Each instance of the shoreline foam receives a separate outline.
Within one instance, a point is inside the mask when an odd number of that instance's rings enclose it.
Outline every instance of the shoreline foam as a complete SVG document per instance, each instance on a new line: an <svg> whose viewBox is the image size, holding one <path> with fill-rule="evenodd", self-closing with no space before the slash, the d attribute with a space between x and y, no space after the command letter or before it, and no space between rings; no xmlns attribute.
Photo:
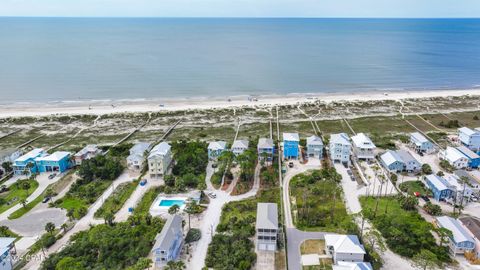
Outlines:
<svg viewBox="0 0 480 270"><path fill-rule="evenodd" d="M222 108L266 106L287 105L310 102L317 100L324 102L353 101L386 100L399 100L413 98L426 98L463 96L468 95L480 95L480 89L476 88L470 89L430 90L404 90L349 92L295 93L283 95L246 95L214 98L206 97L179 98L149 99L143 98L114 100L110 99L91 101L59 101L38 103L34 102L29 103L27 102L0 105L0 118L13 117L90 114L98 115L116 113L136 113L167 111L192 110L198 110ZM257 101L248 100L249 97L255 97Z"/></svg>

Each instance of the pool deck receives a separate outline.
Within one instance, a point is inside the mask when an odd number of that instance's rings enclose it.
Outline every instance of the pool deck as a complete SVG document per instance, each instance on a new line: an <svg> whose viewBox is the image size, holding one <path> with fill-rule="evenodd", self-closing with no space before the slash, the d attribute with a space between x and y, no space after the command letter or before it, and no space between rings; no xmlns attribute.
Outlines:
<svg viewBox="0 0 480 270"><path fill-rule="evenodd" d="M164 194L160 194L155 200L151 206L149 211L152 216L160 216L164 217L169 216L168 211L171 206L172 205L166 206L160 206L160 204L162 200L185 201L189 198L188 194L183 195L185 194L179 195L180 194L175 194L175 196L169 196ZM185 203L180 206L180 209L182 212L186 205L186 203Z"/></svg>

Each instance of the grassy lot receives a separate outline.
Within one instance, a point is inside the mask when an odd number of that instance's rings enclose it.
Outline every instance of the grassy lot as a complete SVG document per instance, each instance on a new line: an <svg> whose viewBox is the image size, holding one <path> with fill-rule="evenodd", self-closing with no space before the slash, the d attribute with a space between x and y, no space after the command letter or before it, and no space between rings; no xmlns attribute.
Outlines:
<svg viewBox="0 0 480 270"><path fill-rule="evenodd" d="M19 180L15 183L10 186L8 191L0 194L0 213L1 213L9 209L23 200L26 200L38 187L38 182L29 178L28 180ZM25 184L29 185L29 189L24 189L23 186Z"/></svg>
<svg viewBox="0 0 480 270"><path fill-rule="evenodd" d="M147 214L149 211L150 207L154 201L161 192L164 189L161 187L151 187L144 195L138 204L135 206L134 211L135 214Z"/></svg>
<svg viewBox="0 0 480 270"><path fill-rule="evenodd" d="M295 133L299 133L300 138L304 138L315 134L312 125L310 121L306 120L305 121L289 122L284 123L280 122L280 128L281 132ZM321 125L320 128L323 132ZM276 130L276 126L275 129L273 130ZM282 136L282 134L279 135Z"/></svg>
<svg viewBox="0 0 480 270"><path fill-rule="evenodd" d="M318 254L320 255L325 254L324 249L325 251L325 241L323 240L306 240L301 244L300 249L302 255L305 254Z"/></svg>
<svg viewBox="0 0 480 270"><path fill-rule="evenodd" d="M104 217L107 213L111 213L115 214L120 210L126 201L131 195L137 186L139 181L133 181L135 182L124 183L120 184L115 190L107 199L103 204L94 214L94 218L100 218Z"/></svg>
<svg viewBox="0 0 480 270"><path fill-rule="evenodd" d="M315 121L324 135L331 134L340 133L344 132L347 133L351 133L350 129L348 127L343 120L323 120L319 121Z"/></svg>
<svg viewBox="0 0 480 270"><path fill-rule="evenodd" d="M290 182L290 190L294 220L297 227L302 230L315 231L329 231L341 233L356 233L357 227L353 222L352 218L347 214L345 206L343 202L343 192L339 182L339 176L334 168L330 168L317 171L311 171L304 174L295 175Z"/></svg>
<svg viewBox="0 0 480 270"><path fill-rule="evenodd" d="M243 138L251 140L255 140L258 137L264 137L269 138L270 136L270 127L269 122L264 122L266 123L256 123L242 124L239 129L238 138ZM272 122L272 127L274 134L276 131L276 122ZM258 141L253 142L256 144Z"/></svg>
<svg viewBox="0 0 480 270"><path fill-rule="evenodd" d="M408 181L401 183L400 186L399 186L402 191L406 192L410 195L413 195L414 192L418 192L423 195L424 194L429 194L430 192L421 181Z"/></svg>
<svg viewBox="0 0 480 270"><path fill-rule="evenodd" d="M234 138L236 129L232 122L221 126L217 126L213 127L212 126L190 127L186 127L180 126L177 128L175 128L169 136L169 139L173 141L176 140L180 140L184 139L189 140L194 140L198 139L206 141L223 140L232 143Z"/></svg>
<svg viewBox="0 0 480 270"><path fill-rule="evenodd" d="M433 230L433 226L422 218L416 211L407 211L402 208L397 197L385 197L378 199L378 207L376 217L374 214L377 199L372 197L361 197L360 201L366 216L380 232L385 239L388 246L392 251L400 255L410 258L419 253L422 249L426 249L434 253L439 261L446 263L451 262L448 252L448 248L438 246L434 237L431 232Z"/></svg>
<svg viewBox="0 0 480 270"><path fill-rule="evenodd" d="M459 121L461 125L470 127L471 128L479 127L480 125L480 111L475 111L471 112L458 112L447 114L448 118L455 119ZM475 118L476 115L476 120Z"/></svg>
<svg viewBox="0 0 480 270"><path fill-rule="evenodd" d="M408 120L419 129L424 132L436 132L440 131L436 129L415 115L409 115L411 116L406 116L407 121Z"/></svg>

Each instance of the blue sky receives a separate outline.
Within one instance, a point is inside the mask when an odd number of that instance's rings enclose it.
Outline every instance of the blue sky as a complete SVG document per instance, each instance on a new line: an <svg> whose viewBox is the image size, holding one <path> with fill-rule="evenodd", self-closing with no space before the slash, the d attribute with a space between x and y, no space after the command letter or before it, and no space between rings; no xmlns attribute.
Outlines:
<svg viewBox="0 0 480 270"><path fill-rule="evenodd" d="M0 16L85 16L128 17L132 16L139 17L270 17L419 17L423 18L440 17L480 17L480 0L0 0Z"/></svg>

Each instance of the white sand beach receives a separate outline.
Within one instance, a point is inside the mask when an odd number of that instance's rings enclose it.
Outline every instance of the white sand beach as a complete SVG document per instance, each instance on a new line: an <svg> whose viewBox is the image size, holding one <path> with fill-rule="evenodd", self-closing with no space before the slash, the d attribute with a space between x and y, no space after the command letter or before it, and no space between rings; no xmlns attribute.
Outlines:
<svg viewBox="0 0 480 270"><path fill-rule="evenodd" d="M166 99L136 100L82 101L43 103L17 103L9 105L0 105L0 118L13 117L60 115L68 115L91 114L96 115L116 113L152 112L163 111L194 110L198 110L220 108L228 108L248 106L252 107L259 106L264 106L287 105L310 102L317 100L324 102L359 101L380 100L391 100L414 99L470 95L475 96L480 96L480 89L460 89L458 90L427 90L419 91L357 92L324 93L254 96L254 99L244 96L213 98Z"/></svg>

